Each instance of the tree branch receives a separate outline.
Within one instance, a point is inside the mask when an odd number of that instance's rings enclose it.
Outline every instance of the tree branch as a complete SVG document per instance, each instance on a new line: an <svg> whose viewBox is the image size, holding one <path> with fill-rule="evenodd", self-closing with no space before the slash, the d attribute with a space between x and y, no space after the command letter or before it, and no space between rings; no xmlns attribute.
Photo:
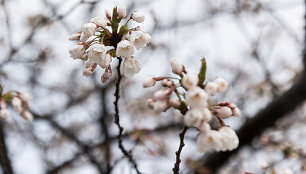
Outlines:
<svg viewBox="0 0 306 174"><path fill-rule="evenodd" d="M2 167L2 170L4 174L12 174L14 173L12 168L10 160L8 156L7 147L6 149L5 139L4 128L2 123L0 120L0 163Z"/></svg>
<svg viewBox="0 0 306 174"><path fill-rule="evenodd" d="M178 149L175 154L176 154L176 161L174 165L174 168L172 169L174 174L179 174L180 166L181 159L180 158L181 153L183 148L185 144L184 143L184 137L186 132L189 128L185 126L184 127L182 131L179 135L180 139L180 144Z"/></svg>
<svg viewBox="0 0 306 174"><path fill-rule="evenodd" d="M116 85L116 89L114 94L115 98L114 104L115 108L115 123L117 126L119 130L119 133L117 137L118 141L118 144L120 149L124 155L124 156L128 158L130 162L131 163L138 174L142 174L141 173L138 169L138 167L136 161L134 160L132 155L131 152L128 152L123 145L122 139L123 131L124 130L122 126L120 124L119 109L118 104L120 96L120 84L122 77L120 69L122 61L122 58L120 57L118 57L119 63L118 61L117 69L117 73L118 77Z"/></svg>

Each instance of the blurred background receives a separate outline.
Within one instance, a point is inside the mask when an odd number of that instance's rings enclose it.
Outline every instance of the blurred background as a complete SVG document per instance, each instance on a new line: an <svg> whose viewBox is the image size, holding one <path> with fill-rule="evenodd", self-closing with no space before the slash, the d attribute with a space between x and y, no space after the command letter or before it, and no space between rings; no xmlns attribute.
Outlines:
<svg viewBox="0 0 306 174"><path fill-rule="evenodd" d="M115 5L127 7L129 15L135 10L145 13L146 19L141 25L153 38L151 44L135 54L142 64L142 72L128 79L124 78L121 84L120 112L121 123L124 128L124 145L132 152L141 172L148 174L171 174L175 158L175 153L179 144L179 133L182 128L182 114L172 109L157 116L143 104L158 88L142 89L142 80L146 75L163 76L171 76L170 58L176 57L182 61L189 72L199 72L201 58L205 57L208 65L207 79L211 80L217 76L224 78L230 83L229 90L215 99L220 102L229 101L235 102L242 111L242 116L228 119L225 122L236 130L240 129L241 143L239 149L232 153L221 153L210 152L204 155L197 152L196 141L198 131L191 129L185 137L185 146L182 152L181 173L210 173L235 174L247 171L251 173L279 173L290 170L294 173L306 173L306 106L304 100L305 91L290 88L303 76L304 18L304 2L299 0L120 0L5 0L0 0L0 77L5 91L13 89L31 94L32 98L31 108L36 118L30 123L26 122L16 113L12 113L8 120L1 120L1 129L4 133L7 151L14 173L19 174L98 174L102 173L131 174L136 172L118 148L116 136L119 132L113 121L114 110L113 103L114 84L116 80L115 72L107 84L101 84L100 77L103 71L96 71L92 78L82 77L83 65L82 60L73 60L69 55L68 50L74 43L68 40L69 36L75 32L80 31L83 24L89 22L92 17L105 15L105 9L111 10ZM287 90L295 92L293 96L286 96ZM259 112L271 109L271 101L274 107L270 112ZM306 90L306 86L298 88ZM253 126L243 126L249 123Z"/></svg>

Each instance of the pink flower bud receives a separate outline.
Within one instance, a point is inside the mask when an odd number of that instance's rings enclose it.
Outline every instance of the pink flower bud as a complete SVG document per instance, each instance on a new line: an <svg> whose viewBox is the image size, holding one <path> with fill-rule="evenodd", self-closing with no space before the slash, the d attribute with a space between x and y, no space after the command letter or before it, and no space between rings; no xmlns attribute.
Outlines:
<svg viewBox="0 0 306 174"><path fill-rule="evenodd" d="M226 106L222 107L220 107L220 108L216 110L216 116L218 116L220 118L224 119L229 117L233 115L233 113L231 109L232 108L230 108Z"/></svg>
<svg viewBox="0 0 306 174"><path fill-rule="evenodd" d="M15 111L20 112L23 110L22 107L22 103L21 99L17 97L13 97L11 103L12 101L12 105Z"/></svg>
<svg viewBox="0 0 306 174"><path fill-rule="evenodd" d="M192 74L187 74L183 79L183 86L188 89L191 89L197 86L198 82L199 81L198 76L196 76Z"/></svg>
<svg viewBox="0 0 306 174"><path fill-rule="evenodd" d="M179 100L177 99L175 99L171 98L171 100L170 98L168 102L169 104L169 105L175 108L179 108L181 104Z"/></svg>
<svg viewBox="0 0 306 174"><path fill-rule="evenodd" d="M156 83L156 81L153 76L146 76L148 77L144 78L143 83L143 87L146 88L154 86Z"/></svg>
<svg viewBox="0 0 306 174"><path fill-rule="evenodd" d="M171 88L172 87L174 86L174 82L168 79L164 79L162 82L162 86Z"/></svg>
<svg viewBox="0 0 306 174"><path fill-rule="evenodd" d="M155 98L160 100L167 99L170 97L169 90L167 89L164 89L160 90L154 93L154 96Z"/></svg>
<svg viewBox="0 0 306 174"><path fill-rule="evenodd" d="M233 114L233 116L240 116L241 114L241 113L240 109L236 107L236 108L232 110Z"/></svg>
<svg viewBox="0 0 306 174"><path fill-rule="evenodd" d="M24 110L25 111L21 112L21 116L27 121L29 121L29 122L33 120L33 116L31 112Z"/></svg>

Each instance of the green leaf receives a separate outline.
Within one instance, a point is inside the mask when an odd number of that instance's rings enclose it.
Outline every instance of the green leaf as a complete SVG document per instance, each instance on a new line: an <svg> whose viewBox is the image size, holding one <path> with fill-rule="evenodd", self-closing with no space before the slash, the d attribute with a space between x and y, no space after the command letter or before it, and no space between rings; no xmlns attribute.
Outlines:
<svg viewBox="0 0 306 174"><path fill-rule="evenodd" d="M10 91L6 93L1 97L5 100L5 102L11 101L10 100L12 99L12 95Z"/></svg>
<svg viewBox="0 0 306 174"><path fill-rule="evenodd" d="M108 51L112 57L117 57L116 54L116 50L114 49L112 49Z"/></svg>
<svg viewBox="0 0 306 174"><path fill-rule="evenodd" d="M206 76L207 66L206 61L204 57L201 61L202 63L200 71L198 75L199 79L199 81L198 86L202 87L203 84L206 78Z"/></svg>
<svg viewBox="0 0 306 174"><path fill-rule="evenodd" d="M119 20L117 10L117 6L113 8L112 21L111 20L112 31L113 35L115 33L117 33L118 28L119 24Z"/></svg>
<svg viewBox="0 0 306 174"><path fill-rule="evenodd" d="M119 31L119 35L118 33L119 37L121 37L129 32L127 25L123 25L123 27L122 25Z"/></svg>

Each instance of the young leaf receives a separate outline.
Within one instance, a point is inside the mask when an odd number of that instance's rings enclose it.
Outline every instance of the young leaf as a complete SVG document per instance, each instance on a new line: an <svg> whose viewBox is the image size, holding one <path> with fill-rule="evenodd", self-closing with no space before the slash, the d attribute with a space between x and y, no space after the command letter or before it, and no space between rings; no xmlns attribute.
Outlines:
<svg viewBox="0 0 306 174"><path fill-rule="evenodd" d="M117 6L113 8L112 21L111 20L112 31L113 35L115 32L116 34L118 29L119 23L118 14L117 10Z"/></svg>
<svg viewBox="0 0 306 174"><path fill-rule="evenodd" d="M206 78L206 74L207 66L205 58L204 57L201 61L202 63L200 71L198 75L199 79L198 87L199 85L201 88Z"/></svg>
<svg viewBox="0 0 306 174"><path fill-rule="evenodd" d="M121 37L129 32L128 27L127 29L127 25L123 25L123 27L122 25L119 31L119 35L118 33L119 37Z"/></svg>

